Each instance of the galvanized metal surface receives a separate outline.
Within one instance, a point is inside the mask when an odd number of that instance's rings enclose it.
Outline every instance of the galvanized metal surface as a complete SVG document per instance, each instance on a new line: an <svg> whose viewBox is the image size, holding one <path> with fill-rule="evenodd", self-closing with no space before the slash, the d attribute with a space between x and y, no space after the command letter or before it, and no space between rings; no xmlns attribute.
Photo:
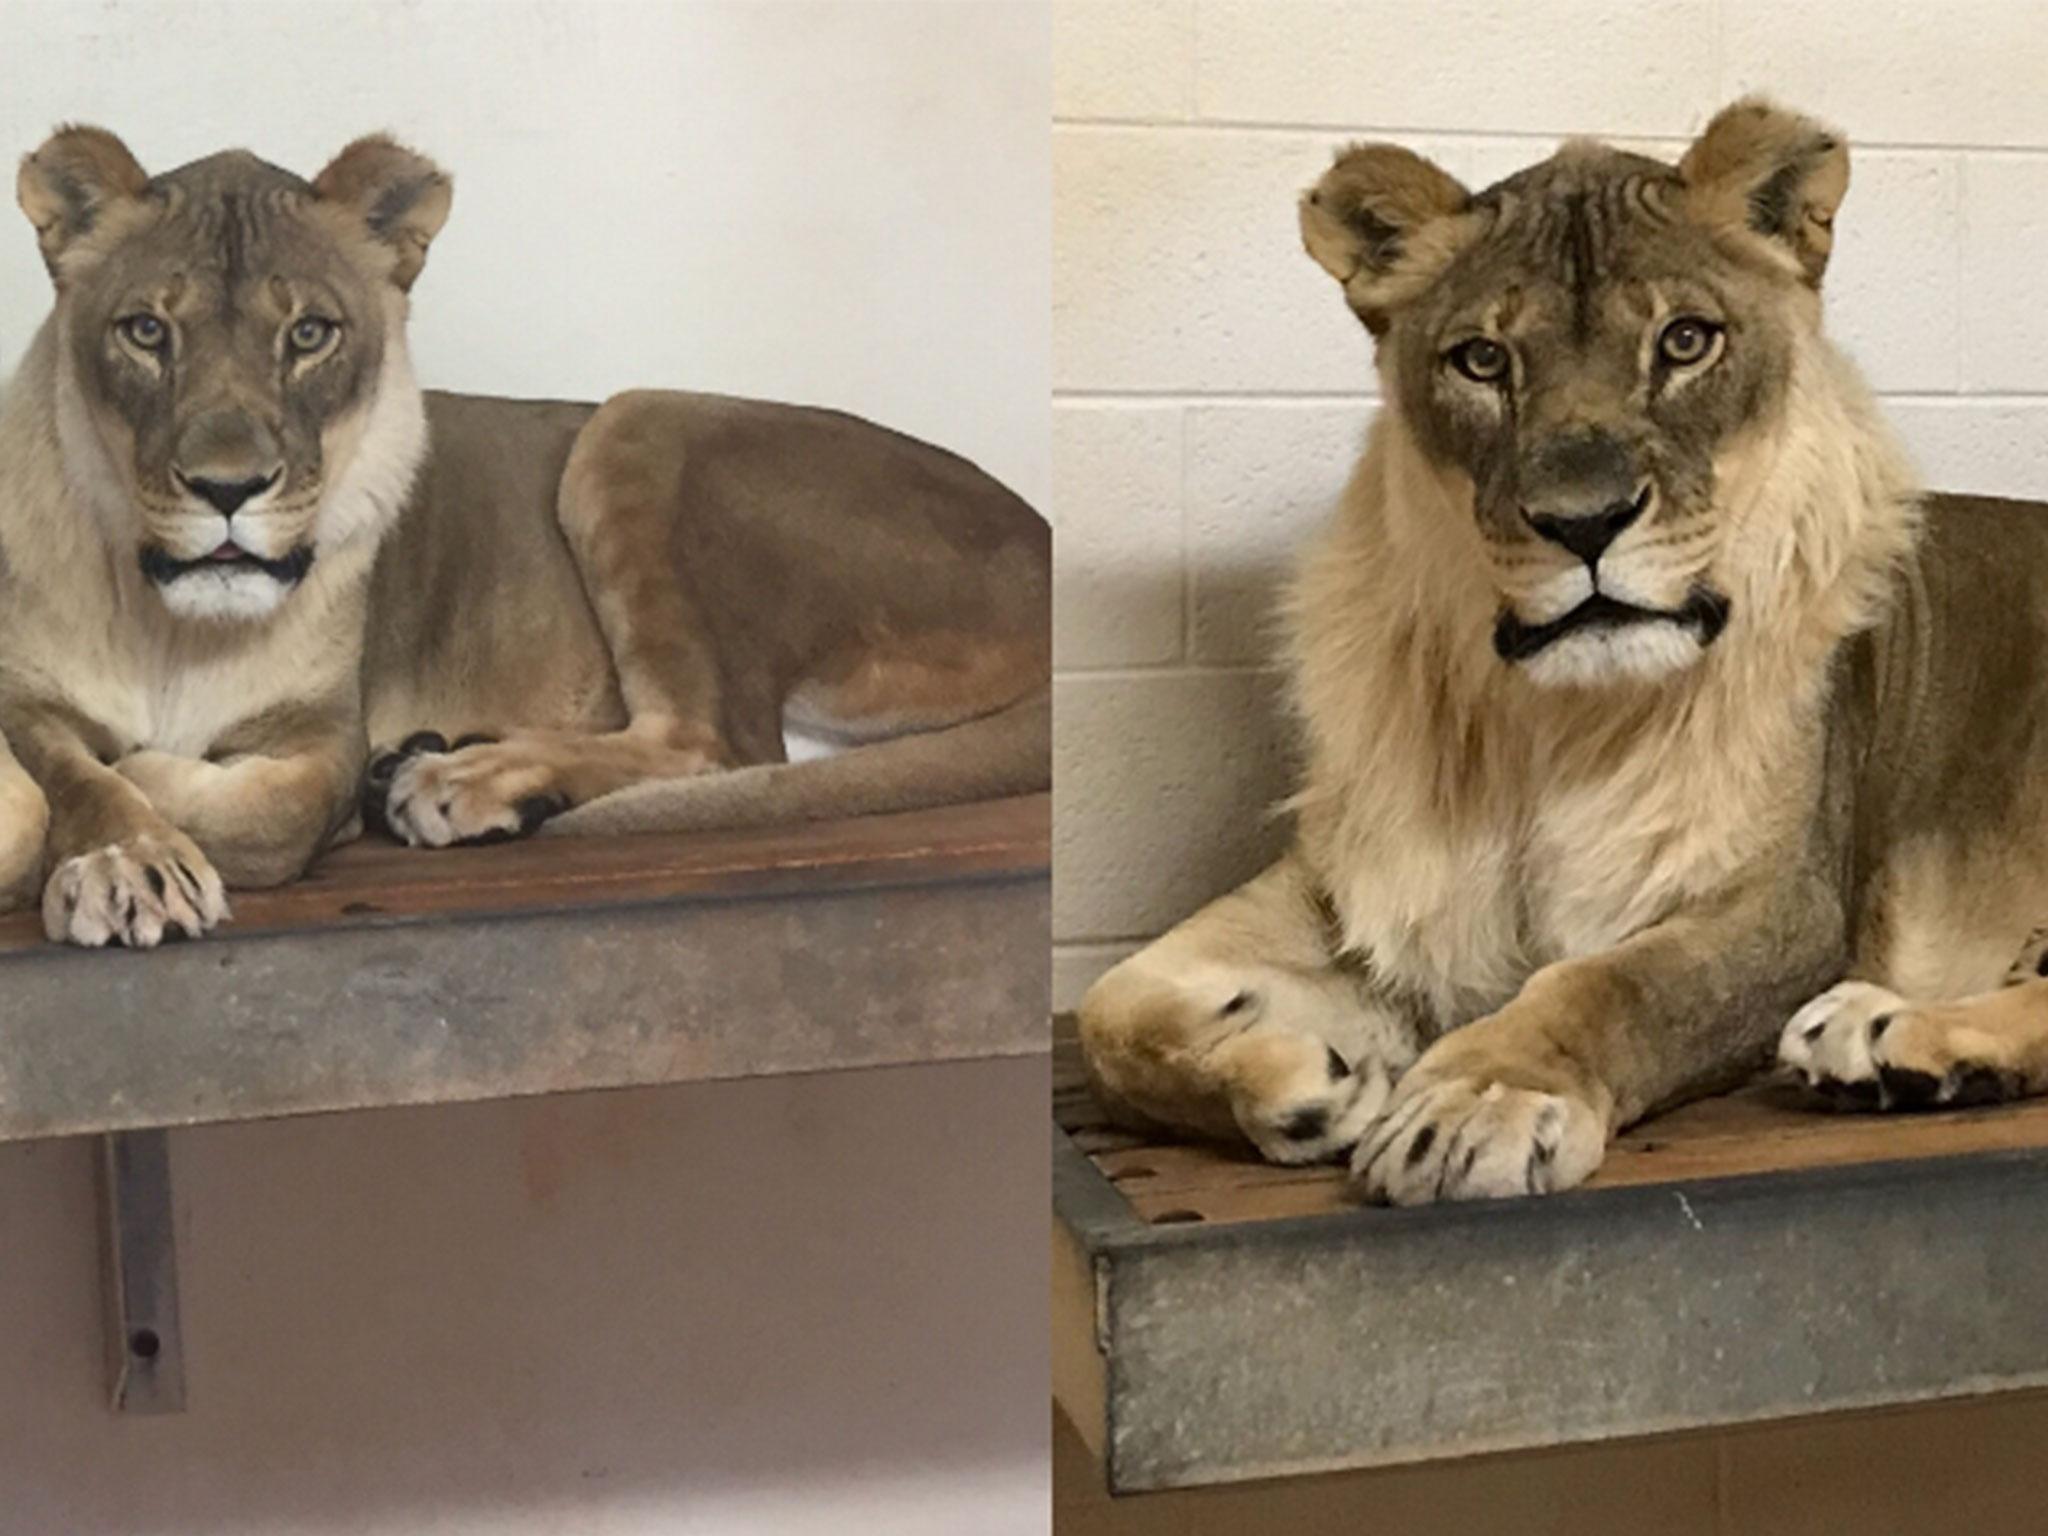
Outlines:
<svg viewBox="0 0 2048 1536"><path fill-rule="evenodd" d="M1048 888L1041 868L738 898L699 893L591 907L430 915L221 935L148 953L88 952L41 945L0 952L0 1141L382 1106L471 1100L548 1092L1044 1052L1047 1047Z"/></svg>
<svg viewBox="0 0 2048 1536"><path fill-rule="evenodd" d="M118 1411L152 1414L182 1412L186 1402L168 1135L161 1131L142 1131L102 1137L99 1177L108 1387L112 1407Z"/></svg>
<svg viewBox="0 0 2048 1536"><path fill-rule="evenodd" d="M1220 1483L1633 1436L2048 1385L2048 1152L2030 1150L1579 1193L1525 1201L1221 1225L1145 1226L1065 1136L1056 1137L1055 1209L1095 1272L1092 1317L1071 1308L1054 1326L1093 1332L1103 1359L1104 1403L1068 1405L1076 1418L1098 1414L1109 1484L1119 1492Z"/></svg>

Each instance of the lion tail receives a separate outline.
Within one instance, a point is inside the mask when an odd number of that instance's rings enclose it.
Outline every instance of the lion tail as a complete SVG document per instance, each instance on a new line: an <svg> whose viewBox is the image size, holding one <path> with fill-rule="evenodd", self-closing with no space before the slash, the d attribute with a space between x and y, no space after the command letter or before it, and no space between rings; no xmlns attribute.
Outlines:
<svg viewBox="0 0 2048 1536"><path fill-rule="evenodd" d="M945 728L855 747L837 755L802 762L749 766L726 772L651 781L615 791L544 823L542 836L741 829L926 808L1042 791L1051 785L1051 706L1049 689L1043 688L1002 710Z"/></svg>

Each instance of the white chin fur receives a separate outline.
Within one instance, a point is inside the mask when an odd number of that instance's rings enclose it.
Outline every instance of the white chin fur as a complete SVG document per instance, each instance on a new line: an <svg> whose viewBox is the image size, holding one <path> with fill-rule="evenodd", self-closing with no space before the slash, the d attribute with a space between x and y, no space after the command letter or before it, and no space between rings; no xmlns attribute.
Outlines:
<svg viewBox="0 0 2048 1536"><path fill-rule="evenodd" d="M1704 652L1692 628L1663 620L1648 620L1617 627L1588 628L1562 637L1522 663L1524 674L1544 687L1594 687L1622 681L1654 681L1691 667Z"/></svg>
<svg viewBox="0 0 2048 1536"><path fill-rule="evenodd" d="M259 570L213 570L204 568L184 573L169 583L156 586L167 609L180 618L221 622L249 622L270 616L283 602L293 588Z"/></svg>

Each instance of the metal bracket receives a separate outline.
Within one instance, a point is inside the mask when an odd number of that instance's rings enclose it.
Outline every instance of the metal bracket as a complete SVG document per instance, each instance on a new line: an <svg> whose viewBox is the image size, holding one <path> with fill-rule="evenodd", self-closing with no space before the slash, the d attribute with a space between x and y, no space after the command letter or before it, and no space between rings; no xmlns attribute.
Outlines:
<svg viewBox="0 0 2048 1536"><path fill-rule="evenodd" d="M109 1393L114 1410L141 1413L182 1412L185 1399L172 1195L167 1133L160 1129L109 1134L100 1138L99 1180Z"/></svg>

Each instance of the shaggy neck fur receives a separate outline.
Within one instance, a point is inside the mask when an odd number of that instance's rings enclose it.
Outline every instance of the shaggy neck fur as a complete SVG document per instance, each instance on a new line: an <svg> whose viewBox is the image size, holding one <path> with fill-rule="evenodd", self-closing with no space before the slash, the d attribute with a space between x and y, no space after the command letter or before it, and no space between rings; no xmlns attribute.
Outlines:
<svg viewBox="0 0 2048 1536"><path fill-rule="evenodd" d="M1722 543L1712 570L1734 607L1726 633L1689 670L1657 682L1542 688L1494 655L1489 639L1496 603L1471 513L1471 485L1426 463L1392 401L1383 409L1333 525L1305 564L1288 607L1295 701L1310 737L1305 785L1295 801L1303 850L1335 901L1346 941L1446 1027L1500 1006L1540 964L1604 948L1722 884L1773 839L1796 835L1817 793L1823 702L1831 656L1846 637L1880 618L1891 575L1916 538L1915 484L1904 458L1849 365L1815 334L1796 356L1786 399L1774 422L1727 452L1718 467Z"/></svg>

